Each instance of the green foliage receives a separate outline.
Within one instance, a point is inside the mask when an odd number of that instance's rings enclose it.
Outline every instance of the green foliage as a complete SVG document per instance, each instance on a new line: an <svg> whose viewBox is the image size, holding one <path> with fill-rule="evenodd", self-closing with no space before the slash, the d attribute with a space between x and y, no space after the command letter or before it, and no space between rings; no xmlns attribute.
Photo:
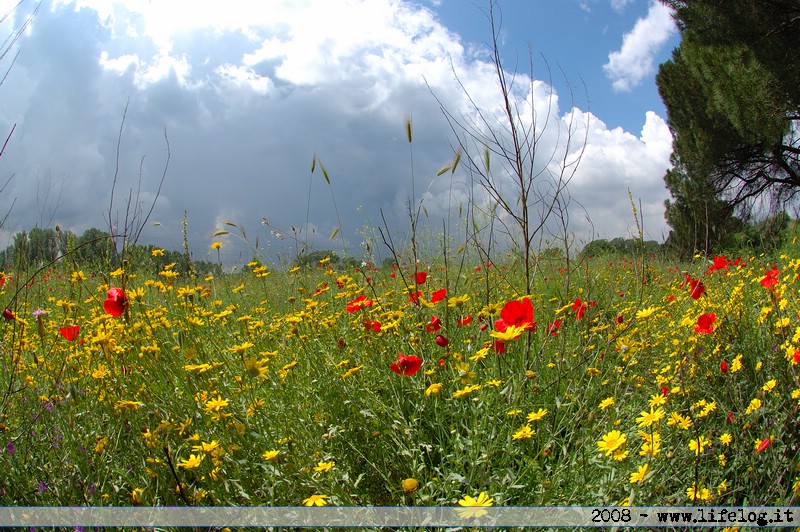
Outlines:
<svg viewBox="0 0 800 532"><path fill-rule="evenodd" d="M738 2L720 2L716 0L666 1L677 9L676 16L682 30L682 43L673 53L672 60L661 65L656 81L668 112L669 123L674 137L674 153L691 178L708 184L712 195L745 209L766 193L777 201L792 197L800 187L800 139L794 123L800 114L800 70L795 59L800 51L800 2L749 0ZM690 215L697 219L702 213L694 211Z"/></svg>

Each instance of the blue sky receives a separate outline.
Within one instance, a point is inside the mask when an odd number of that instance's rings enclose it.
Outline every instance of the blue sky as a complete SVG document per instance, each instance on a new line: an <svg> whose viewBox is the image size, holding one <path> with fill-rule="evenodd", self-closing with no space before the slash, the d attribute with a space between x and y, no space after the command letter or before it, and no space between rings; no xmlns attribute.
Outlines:
<svg viewBox="0 0 800 532"><path fill-rule="evenodd" d="M461 171L436 178L436 170L453 159L455 139L434 95L458 116L474 116L473 104L490 114L500 101L485 45L489 37L485 3L456 0L290 0L212 2L127 0L46 0L3 62L19 53L8 78L0 87L0 133L17 126L0 163L0 173L11 181L0 196L0 211L11 213L0 233L0 247L18 230L56 225L80 233L91 226L107 230L109 210L115 232L123 228L128 201L146 213L156 200L142 239L167 248L181 248L184 211L189 219L189 241L196 258L209 257L209 243L221 237L225 262L248 261L251 253L237 238L213 236L228 220L243 228L265 255L293 244L285 235L301 229L315 248L347 248L358 257L383 216L398 239L408 236L407 202L424 202L425 222L435 229L458 218L453 213L470 199L487 210L492 200ZM507 0L500 2L502 54L507 74L516 76L518 105L551 116L539 138L550 156L537 158L537 168L555 172L554 161L583 156L568 184L570 231L576 247L597 237L631 236L635 230L628 192L640 206L646 238L665 239L663 174L669 166L671 138L654 81L658 63L668 58L679 38L668 11L656 0ZM21 26L37 3L26 0L0 26L8 35ZM410 116L414 126L413 173L403 123ZM332 185L310 171L314 156L325 164ZM586 146L566 145L565 131L570 122ZM513 194L513 181L495 166L498 187ZM125 105L128 109L118 160L116 142ZM533 84L528 77L528 44L534 51ZM158 187L167 160L166 131L170 156L164 187ZM454 82L453 67L470 97ZM542 55L552 68L550 87ZM340 226L335 244L327 239ZM571 103L566 75L575 92Z"/></svg>
<svg viewBox="0 0 800 532"><path fill-rule="evenodd" d="M568 90L566 80L573 85L576 104L584 108L588 97L591 110L611 128L620 127L633 132L640 128L646 111L654 111L663 117L667 116L653 78L658 64L669 59L672 51L680 43L678 32L662 30L666 38L650 46L640 42L638 50L652 50L651 63L653 68L638 83L631 82L630 90L614 89L613 79L603 67L609 63L609 55L621 49L626 35L631 33L639 20L647 21L655 2L647 0L558 0L513 0L500 2L497 13L501 30L501 46L507 66L529 71L529 47L533 52L535 75L544 77L549 64L554 83L561 93ZM488 3L471 0L443 0L429 3L445 26L458 33L465 41L479 45L488 44L490 35L486 15Z"/></svg>

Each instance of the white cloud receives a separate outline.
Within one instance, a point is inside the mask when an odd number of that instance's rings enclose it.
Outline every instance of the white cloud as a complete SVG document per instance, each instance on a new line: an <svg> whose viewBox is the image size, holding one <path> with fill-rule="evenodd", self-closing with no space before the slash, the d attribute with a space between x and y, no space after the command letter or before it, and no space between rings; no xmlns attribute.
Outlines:
<svg viewBox="0 0 800 532"><path fill-rule="evenodd" d="M624 11L625 7L633 1L634 0L611 0L611 6L615 11L620 13Z"/></svg>
<svg viewBox="0 0 800 532"><path fill-rule="evenodd" d="M607 77L612 81L613 88L617 91L630 91L641 83L643 79L653 74L654 70L654 57L661 49L670 37L677 31L670 8L666 6L657 0L652 1L646 17L637 20L632 30L624 35L621 49L610 53L608 62L603 67Z"/></svg>

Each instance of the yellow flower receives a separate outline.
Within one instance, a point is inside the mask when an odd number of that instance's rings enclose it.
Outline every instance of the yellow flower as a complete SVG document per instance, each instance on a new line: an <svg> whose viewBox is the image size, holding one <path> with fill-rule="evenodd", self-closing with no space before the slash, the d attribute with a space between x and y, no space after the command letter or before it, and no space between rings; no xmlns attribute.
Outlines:
<svg viewBox="0 0 800 532"><path fill-rule="evenodd" d="M762 401L758 398L753 398L747 408L745 413L749 415L750 414L758 410L762 405Z"/></svg>
<svg viewBox="0 0 800 532"><path fill-rule="evenodd" d="M677 412L672 412L669 417L667 424L669 426L676 426L683 430L687 430L691 427L692 421L690 417L684 416Z"/></svg>
<svg viewBox="0 0 800 532"><path fill-rule="evenodd" d="M731 373L735 373L741 370L743 366L742 365L742 359L743 355L740 354L735 357L732 361L731 365L730 370Z"/></svg>
<svg viewBox="0 0 800 532"><path fill-rule="evenodd" d="M644 319L649 317L658 309L656 308L651 306L651 307L644 308L637 311L635 315L637 319Z"/></svg>
<svg viewBox="0 0 800 532"><path fill-rule="evenodd" d="M416 492L419 488L419 483L416 479L412 478L407 478L402 481L401 485L404 493L409 494Z"/></svg>
<svg viewBox="0 0 800 532"><path fill-rule="evenodd" d="M321 461L312 469L316 472L326 472L333 468L335 466L335 462L334 461L330 461L326 462Z"/></svg>
<svg viewBox="0 0 800 532"><path fill-rule="evenodd" d="M667 400L666 396L660 393L651 396L649 401L649 405L651 409L655 407L660 406L665 404Z"/></svg>
<svg viewBox="0 0 800 532"><path fill-rule="evenodd" d="M633 484L639 483L643 483L644 480L649 470L649 464L645 464L638 467L637 472L632 473L630 476L630 483Z"/></svg>
<svg viewBox="0 0 800 532"><path fill-rule="evenodd" d="M489 507L493 505L494 499L489 497L485 492L481 492L477 499L470 496L465 496L457 502L459 505L468 509L459 511L459 516L464 519L477 518L486 515L487 511L479 509L483 507Z"/></svg>
<svg viewBox="0 0 800 532"><path fill-rule="evenodd" d="M705 501L709 501L712 496L708 488L698 486L695 484L686 489L687 497L692 501L700 500Z"/></svg>
<svg viewBox="0 0 800 532"><path fill-rule="evenodd" d="M156 248L151 251L151 254L153 257L164 256L164 250L160 248Z"/></svg>
<svg viewBox="0 0 800 532"><path fill-rule="evenodd" d="M97 379L102 379L109 375L109 371L107 367L101 364L91 374L92 378Z"/></svg>
<svg viewBox="0 0 800 532"><path fill-rule="evenodd" d="M345 373L341 375L341 378L347 378L359 372L364 367L361 365L359 365L352 368L348 369Z"/></svg>
<svg viewBox="0 0 800 532"><path fill-rule="evenodd" d="M731 434L727 433L723 433L719 438L720 442L724 445L728 445L732 442L732 438Z"/></svg>
<svg viewBox="0 0 800 532"><path fill-rule="evenodd" d="M211 244L211 248L214 249L219 249L222 247L222 243L218 241L216 241Z"/></svg>
<svg viewBox="0 0 800 532"><path fill-rule="evenodd" d="M217 440L213 440L209 443L201 442L200 445L196 445L192 447L192 451L201 451L205 453L210 453L221 446Z"/></svg>
<svg viewBox="0 0 800 532"><path fill-rule="evenodd" d="M490 336L496 338L504 342L511 341L520 337L525 328L513 325L509 325L504 332L496 331L491 331Z"/></svg>
<svg viewBox="0 0 800 532"><path fill-rule="evenodd" d="M627 439L626 435L617 430L612 430L603 436L597 443L599 450L605 452L606 456L610 456L621 447L625 445Z"/></svg>
<svg viewBox="0 0 800 532"><path fill-rule="evenodd" d="M278 450L267 450L269 451L265 451L262 455L262 458L267 461L272 461L276 459L280 455L280 451Z"/></svg>
<svg viewBox="0 0 800 532"><path fill-rule="evenodd" d="M535 435L535 431L531 427L531 426L526 424L513 434L512 439L513 440L528 439Z"/></svg>
<svg viewBox="0 0 800 532"><path fill-rule="evenodd" d="M773 379L764 384L765 385L761 389L768 393L772 392L777 385L777 380Z"/></svg>
<svg viewBox="0 0 800 532"><path fill-rule="evenodd" d="M652 436L648 433L640 431L639 434L645 442L639 452L639 455L644 456L649 456L656 457L660 452L660 435L658 432L654 432Z"/></svg>
<svg viewBox="0 0 800 532"><path fill-rule="evenodd" d="M530 422L534 422L542 419L548 412L548 411L549 410L540 408L538 411L529 413L527 417L527 421Z"/></svg>
<svg viewBox="0 0 800 532"><path fill-rule="evenodd" d="M635 419L640 427L649 427L660 420L665 416L665 411L660 407L654 411L651 409L649 413L644 411L640 412L640 416Z"/></svg>
<svg viewBox="0 0 800 532"><path fill-rule="evenodd" d="M134 488L131 493L131 497L134 503L134 504L139 505L143 504L143 500L142 497L143 493L143 489L141 488Z"/></svg>
<svg viewBox="0 0 800 532"><path fill-rule="evenodd" d="M198 456L194 454L190 454L189 460L183 460L177 463L179 468L189 469L193 469L198 467L203 460L205 455Z"/></svg>
<svg viewBox="0 0 800 532"><path fill-rule="evenodd" d="M425 395L426 397L430 397L432 395L438 395L442 389L444 384L440 383L432 383L425 391Z"/></svg>
<svg viewBox="0 0 800 532"><path fill-rule="evenodd" d="M329 499L329 496L323 495L318 495L314 494L307 498L302 501L303 505L311 507L312 506L323 506L327 505L327 499Z"/></svg>
<svg viewBox="0 0 800 532"><path fill-rule="evenodd" d="M219 394L216 399L210 399L205 402L204 410L207 412L220 412L222 408L228 407L229 401L225 399L222 399Z"/></svg>
<svg viewBox="0 0 800 532"><path fill-rule="evenodd" d="M711 447L711 442L706 436L702 435L697 438L689 441L688 448L694 452L696 456L702 454L706 447Z"/></svg>
<svg viewBox="0 0 800 532"><path fill-rule="evenodd" d="M210 364L204 363L203 364L199 364L195 365L193 364L183 365L186 372L200 374L209 370L213 368Z"/></svg>
<svg viewBox="0 0 800 532"><path fill-rule="evenodd" d="M134 411L139 409L143 404L143 403L137 401L121 400L116 403L115 409L121 411Z"/></svg>
<svg viewBox="0 0 800 532"><path fill-rule="evenodd" d="M463 306L466 302L470 300L470 296L466 294L462 294L464 295L454 297L448 299L448 307L454 308Z"/></svg>
<svg viewBox="0 0 800 532"><path fill-rule="evenodd" d="M609 397L600 402L600 403L598 407L599 409L603 410L614 404L614 399L613 397Z"/></svg>
<svg viewBox="0 0 800 532"><path fill-rule="evenodd" d="M475 384L477 385L471 385L461 389L453 393L452 398L458 398L465 397L475 391L481 388L481 385Z"/></svg>

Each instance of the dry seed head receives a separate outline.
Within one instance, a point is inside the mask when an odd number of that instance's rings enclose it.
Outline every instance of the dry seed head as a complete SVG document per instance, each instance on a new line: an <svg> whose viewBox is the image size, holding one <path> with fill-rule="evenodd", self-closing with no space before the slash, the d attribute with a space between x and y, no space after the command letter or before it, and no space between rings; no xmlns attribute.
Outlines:
<svg viewBox="0 0 800 532"><path fill-rule="evenodd" d="M405 115L405 126L407 138L409 143L413 142L412 141L412 118L410 114Z"/></svg>

